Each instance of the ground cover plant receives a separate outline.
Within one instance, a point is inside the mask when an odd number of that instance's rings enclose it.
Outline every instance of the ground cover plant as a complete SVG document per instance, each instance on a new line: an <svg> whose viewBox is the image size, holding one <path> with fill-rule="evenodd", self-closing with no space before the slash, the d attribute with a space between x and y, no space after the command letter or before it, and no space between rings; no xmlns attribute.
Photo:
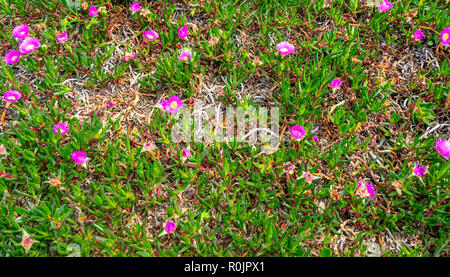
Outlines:
<svg viewBox="0 0 450 277"><path fill-rule="evenodd" d="M411 256L448 256L449 176L449 81L450 18L448 1L269 0L237 1L140 1L0 0L1 43L0 88L2 96L0 125L0 256ZM173 140L172 128L180 121L176 113L182 108L193 109L200 99L203 106L279 108L279 148L262 143Z"/></svg>

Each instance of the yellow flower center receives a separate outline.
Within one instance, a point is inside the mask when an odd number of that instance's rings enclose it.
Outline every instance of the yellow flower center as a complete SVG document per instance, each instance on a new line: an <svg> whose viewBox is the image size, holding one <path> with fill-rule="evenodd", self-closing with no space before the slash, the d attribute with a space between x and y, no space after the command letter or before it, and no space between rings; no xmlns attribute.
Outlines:
<svg viewBox="0 0 450 277"><path fill-rule="evenodd" d="M31 44L27 46L26 49L27 50L31 50L35 47Z"/></svg>
<svg viewBox="0 0 450 277"><path fill-rule="evenodd" d="M443 38L443 40L447 40L449 38L449 34L448 33L444 33Z"/></svg>
<svg viewBox="0 0 450 277"><path fill-rule="evenodd" d="M150 39L153 39L154 38L153 35L148 35Z"/></svg>
<svg viewBox="0 0 450 277"><path fill-rule="evenodd" d="M172 103L171 101L170 107L174 109L176 109L178 106L177 102L173 101Z"/></svg>
<svg viewBox="0 0 450 277"><path fill-rule="evenodd" d="M15 96L8 96L7 99L10 100L15 100Z"/></svg>
<svg viewBox="0 0 450 277"><path fill-rule="evenodd" d="M187 62L189 58L187 57L189 56L185 56L184 58L183 56L183 60L186 62Z"/></svg>
<svg viewBox="0 0 450 277"><path fill-rule="evenodd" d="M281 48L282 53L283 52L287 52L289 50L286 48Z"/></svg>

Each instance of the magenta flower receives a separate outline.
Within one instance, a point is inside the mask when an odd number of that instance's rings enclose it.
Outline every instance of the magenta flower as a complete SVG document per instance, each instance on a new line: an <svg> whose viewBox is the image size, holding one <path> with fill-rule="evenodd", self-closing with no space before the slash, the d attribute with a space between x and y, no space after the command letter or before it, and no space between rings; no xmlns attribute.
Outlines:
<svg viewBox="0 0 450 277"><path fill-rule="evenodd" d="M5 101L9 103L14 102L18 100L22 97L21 93L15 90L9 90L3 94L3 99L4 97Z"/></svg>
<svg viewBox="0 0 450 277"><path fill-rule="evenodd" d="M20 25L15 27L12 31L12 33L15 39L23 39L27 37L29 33L29 26L26 24L22 25Z"/></svg>
<svg viewBox="0 0 450 277"><path fill-rule="evenodd" d="M295 140L299 140L303 138L305 135L305 130L302 126L298 125L293 125L289 131L292 136Z"/></svg>
<svg viewBox="0 0 450 277"><path fill-rule="evenodd" d="M276 47L280 54L283 55L291 54L295 52L295 46L286 41L281 41L283 42L278 43Z"/></svg>
<svg viewBox="0 0 450 277"><path fill-rule="evenodd" d="M188 61L192 60L192 55L190 50L189 49L185 49L180 52L180 54L179 59L185 62L190 62Z"/></svg>
<svg viewBox="0 0 450 277"><path fill-rule="evenodd" d="M374 199L375 195L375 190L372 184L365 184L359 183L358 186L357 190L354 192L361 197L370 198L370 199Z"/></svg>
<svg viewBox="0 0 450 277"><path fill-rule="evenodd" d="M392 4L387 0L383 0L379 5L378 10L383 11L381 12L385 12L391 9L392 8Z"/></svg>
<svg viewBox="0 0 450 277"><path fill-rule="evenodd" d="M416 164L413 170L413 172L416 176L421 177L423 177L427 170L428 169L424 166L420 166L418 162L416 162Z"/></svg>
<svg viewBox="0 0 450 277"><path fill-rule="evenodd" d="M66 134L69 130L69 126L63 123L58 123L60 124L57 124L53 126L53 130L56 136L57 135L58 135L59 132L61 136L62 135Z"/></svg>
<svg viewBox="0 0 450 277"><path fill-rule="evenodd" d="M191 156L191 152L190 149L186 148L185 148L183 149L182 150L182 157L185 158L189 158Z"/></svg>
<svg viewBox="0 0 450 277"><path fill-rule="evenodd" d="M16 50L12 50L5 55L5 59L6 63L10 64L14 64L19 61L20 57L20 52Z"/></svg>
<svg viewBox="0 0 450 277"><path fill-rule="evenodd" d="M57 36L56 38L58 42L63 43L67 41L68 39L69 38L67 33L65 32L63 33L62 33L58 35Z"/></svg>
<svg viewBox="0 0 450 277"><path fill-rule="evenodd" d="M176 227L176 226L175 222L174 222L170 220L168 221L167 221L164 228L167 233L171 233L175 231Z"/></svg>
<svg viewBox="0 0 450 277"><path fill-rule="evenodd" d="M131 59L136 59L137 57L135 54L131 53L132 54L127 54L123 57L122 61L123 59L123 62L126 62L130 60Z"/></svg>
<svg viewBox="0 0 450 277"><path fill-rule="evenodd" d="M24 39L19 46L19 49L20 53L25 54L35 51L40 45L40 43L39 39L30 37L29 37L25 39Z"/></svg>
<svg viewBox="0 0 450 277"><path fill-rule="evenodd" d="M413 33L413 37L417 40L421 40L425 39L425 35L422 30L419 29L417 30Z"/></svg>
<svg viewBox="0 0 450 277"><path fill-rule="evenodd" d="M86 163L87 159L86 153L82 151L74 151L71 156L72 160L74 160L76 164L82 165Z"/></svg>
<svg viewBox="0 0 450 277"><path fill-rule="evenodd" d="M178 28L178 37L182 39L185 39L187 37L188 33L188 29L187 25L184 25L182 28Z"/></svg>
<svg viewBox="0 0 450 277"><path fill-rule="evenodd" d="M285 172L289 174L293 174L294 172L295 165L293 164L291 165L290 165L284 169Z"/></svg>
<svg viewBox="0 0 450 277"><path fill-rule="evenodd" d="M152 30L148 30L143 33L143 34L146 39L150 41L154 40L155 39L159 38L159 34L156 31Z"/></svg>
<svg viewBox="0 0 450 277"><path fill-rule="evenodd" d="M133 13L137 12L138 11L143 9L143 8L139 2L134 1L131 5L130 9L132 12Z"/></svg>
<svg viewBox="0 0 450 277"><path fill-rule="evenodd" d="M319 140L318 136L313 136L312 140L318 142L316 141L320 141Z"/></svg>
<svg viewBox="0 0 450 277"><path fill-rule="evenodd" d="M115 103L111 101L110 100L107 104L109 108L111 108L115 106Z"/></svg>
<svg viewBox="0 0 450 277"><path fill-rule="evenodd" d="M165 104L165 110L171 114L175 114L183 105L183 104L180 98L176 96L173 96L169 98Z"/></svg>
<svg viewBox="0 0 450 277"><path fill-rule="evenodd" d="M450 156L450 142L449 140L441 139L440 138L435 141L436 149L444 158L448 159Z"/></svg>
<svg viewBox="0 0 450 277"><path fill-rule="evenodd" d="M331 88L335 89L339 88L342 83L343 82L339 79L337 78L333 80L332 80L329 85L330 85Z"/></svg>
<svg viewBox="0 0 450 277"><path fill-rule="evenodd" d="M444 45L450 44L450 25L449 27L445 27L442 32L440 36L441 38L441 43Z"/></svg>
<svg viewBox="0 0 450 277"><path fill-rule="evenodd" d="M89 15L92 17L96 17L98 15L98 11L96 7L95 6L91 6L89 9Z"/></svg>
<svg viewBox="0 0 450 277"><path fill-rule="evenodd" d="M156 107L162 110L166 110L167 100L162 100L158 102L157 101Z"/></svg>

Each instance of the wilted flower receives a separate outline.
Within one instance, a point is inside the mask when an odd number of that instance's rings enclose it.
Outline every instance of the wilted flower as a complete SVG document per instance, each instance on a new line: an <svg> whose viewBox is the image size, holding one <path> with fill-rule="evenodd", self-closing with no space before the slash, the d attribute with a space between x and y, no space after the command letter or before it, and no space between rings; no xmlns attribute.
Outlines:
<svg viewBox="0 0 450 277"><path fill-rule="evenodd" d="M135 2L132 2L130 9L132 12L133 13L134 13L138 11L143 9L143 8L139 2L133 1Z"/></svg>
<svg viewBox="0 0 450 277"><path fill-rule="evenodd" d="M6 102L14 102L18 100L22 97L21 93L15 90L11 90L9 91L8 91L3 94L3 98L4 98Z"/></svg>
<svg viewBox="0 0 450 277"><path fill-rule="evenodd" d="M187 62L191 60L192 60L192 55L190 50L189 49L185 49L180 52L180 57L179 55L180 60L185 61L183 62Z"/></svg>
<svg viewBox="0 0 450 277"><path fill-rule="evenodd" d="M333 80L332 80L329 85L330 85L331 88L335 89L339 88L342 83L343 82L339 79L337 78Z"/></svg>
<svg viewBox="0 0 450 277"><path fill-rule="evenodd" d="M63 33L62 33L58 35L57 34L57 38L56 36L58 42L63 43L67 41L68 39L69 38L67 33L65 32Z"/></svg>
<svg viewBox="0 0 450 277"><path fill-rule="evenodd" d="M295 46L286 41L281 41L283 42L278 43L276 47L280 54L283 55L291 54L295 52Z"/></svg>
<svg viewBox="0 0 450 277"><path fill-rule="evenodd" d="M425 39L425 35L422 30L419 29L417 30L413 33L413 37L417 40L421 40Z"/></svg>
<svg viewBox="0 0 450 277"><path fill-rule="evenodd" d="M86 163L87 159L86 153L82 151L74 151L71 156L72 160L74 160L76 164L82 165Z"/></svg>
<svg viewBox="0 0 450 277"><path fill-rule="evenodd" d="M392 8L392 4L388 1L387 0L383 0L379 5L378 9L381 11L385 12L391 9Z"/></svg>
<svg viewBox="0 0 450 277"><path fill-rule="evenodd" d="M6 155L7 152L5 147L2 143L2 145L0 145L0 155Z"/></svg>
<svg viewBox="0 0 450 277"><path fill-rule="evenodd" d="M6 63L10 64L14 64L19 61L20 57L20 52L16 50L12 50L5 55L5 59Z"/></svg>
<svg viewBox="0 0 450 277"><path fill-rule="evenodd" d="M143 147L143 151L146 152L146 151L151 152L155 151L157 148L153 141L148 141L150 142L146 142Z"/></svg>
<svg viewBox="0 0 450 277"><path fill-rule="evenodd" d="M359 182L358 187L355 192L355 193L361 197L363 197L373 199L375 196L375 190L372 184L364 184L360 183Z"/></svg>
<svg viewBox="0 0 450 277"><path fill-rule="evenodd" d="M20 25L15 27L12 31L12 33L15 39L23 39L27 37L29 33L29 26L26 24L22 25Z"/></svg>
<svg viewBox="0 0 450 277"><path fill-rule="evenodd" d="M288 167L284 168L284 171L289 174L293 174L294 172L295 165L293 164L289 165Z"/></svg>
<svg viewBox="0 0 450 277"><path fill-rule="evenodd" d="M89 15L92 17L96 17L98 15L98 11L96 7L95 6L91 6L89 9Z"/></svg>
<svg viewBox="0 0 450 277"><path fill-rule="evenodd" d="M191 156L191 152L190 149L186 148L185 148L183 149L182 150L182 157L185 158L189 158Z"/></svg>
<svg viewBox="0 0 450 277"><path fill-rule="evenodd" d="M173 96L169 98L166 103L165 108L166 111L172 114L176 113L183 105L183 104L180 98L176 96Z"/></svg>
<svg viewBox="0 0 450 277"><path fill-rule="evenodd" d="M32 237L30 235L25 233L22 238L21 244L24 249L27 250L31 248L34 243L34 240L30 238Z"/></svg>
<svg viewBox="0 0 450 277"><path fill-rule="evenodd" d="M54 186L59 187L61 184L61 179L58 177L54 178L49 179L49 182L51 186Z"/></svg>
<svg viewBox="0 0 450 277"><path fill-rule="evenodd" d="M440 36L441 38L441 43L444 45L450 44L450 25L449 27L445 27L442 32Z"/></svg>
<svg viewBox="0 0 450 277"><path fill-rule="evenodd" d="M299 140L305 136L305 130L302 126L298 125L293 125L289 131L292 136L295 140Z"/></svg>
<svg viewBox="0 0 450 277"><path fill-rule="evenodd" d="M424 166L420 166L418 162L416 162L416 164L413 170L413 172L416 176L421 177L423 177L427 170L428 169Z"/></svg>
<svg viewBox="0 0 450 277"><path fill-rule="evenodd" d="M187 37L188 33L188 29L187 25L184 25L182 28L178 28L178 37L182 39L185 39Z"/></svg>
<svg viewBox="0 0 450 277"><path fill-rule="evenodd" d="M156 31L152 30L148 30L143 33L143 34L146 39L150 41L154 40L155 39L159 38L159 34Z"/></svg>
<svg viewBox="0 0 450 277"><path fill-rule="evenodd" d="M212 37L208 42L209 45L215 45L219 40L219 38L217 37Z"/></svg>
<svg viewBox="0 0 450 277"><path fill-rule="evenodd" d="M311 184L312 183L314 179L314 175L312 175L308 170L307 172L303 172L302 177L305 178L306 182L309 184Z"/></svg>
<svg viewBox="0 0 450 277"><path fill-rule="evenodd" d="M170 220L168 221L167 221L164 228L167 233L171 233L175 231L176 227L176 226L175 222L174 222Z"/></svg>
<svg viewBox="0 0 450 277"><path fill-rule="evenodd" d="M448 159L450 156L450 142L449 140L441 139L440 138L435 141L436 149L444 158Z"/></svg>
<svg viewBox="0 0 450 277"><path fill-rule="evenodd" d="M156 107L162 110L163 110L167 109L165 108L167 103L167 100L160 100L162 101L158 101L156 105Z"/></svg>
<svg viewBox="0 0 450 277"><path fill-rule="evenodd" d="M39 39L30 37L24 39L19 46L19 51L23 54L29 53L35 51L40 45Z"/></svg>
<svg viewBox="0 0 450 277"><path fill-rule="evenodd" d="M62 135L66 134L69 130L69 126L63 123L58 123L60 124L57 124L53 126L53 130L56 136L57 136L59 131L61 135Z"/></svg>
<svg viewBox="0 0 450 277"><path fill-rule="evenodd" d="M122 58L123 62L126 62L130 60L131 59L135 59L138 57L133 53L129 54L126 54L123 58L123 60Z"/></svg>
<svg viewBox="0 0 450 277"><path fill-rule="evenodd" d="M115 103L111 101L110 100L107 104L109 108L111 108L115 106Z"/></svg>

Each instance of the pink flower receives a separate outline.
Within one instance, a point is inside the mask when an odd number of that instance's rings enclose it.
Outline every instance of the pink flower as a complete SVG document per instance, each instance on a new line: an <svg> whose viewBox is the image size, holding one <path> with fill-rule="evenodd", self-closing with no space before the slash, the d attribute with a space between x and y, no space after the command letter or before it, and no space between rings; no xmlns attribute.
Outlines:
<svg viewBox="0 0 450 277"><path fill-rule="evenodd" d="M71 156L72 160L74 160L76 164L82 165L86 163L87 159L86 153L82 151L74 151Z"/></svg>
<svg viewBox="0 0 450 277"><path fill-rule="evenodd" d="M168 100L163 100L159 101L156 105L156 107L162 110L165 110L166 109L167 101Z"/></svg>
<svg viewBox="0 0 450 277"><path fill-rule="evenodd" d="M146 39L150 41L154 40L155 39L159 38L159 34L156 31L152 30L148 30L143 33L143 34Z"/></svg>
<svg viewBox="0 0 450 277"><path fill-rule="evenodd" d="M182 156L183 158L187 158L191 156L191 152L190 149L186 148L185 148L183 149L182 150Z"/></svg>
<svg viewBox="0 0 450 277"><path fill-rule="evenodd" d="M283 55L291 54L295 52L295 46L286 41L281 41L283 42L278 43L276 47L280 54Z"/></svg>
<svg viewBox="0 0 450 277"><path fill-rule="evenodd" d="M365 184L359 183L358 186L357 190L354 192L361 197L370 198L370 199L374 199L375 195L375 190L372 184Z"/></svg>
<svg viewBox="0 0 450 277"><path fill-rule="evenodd" d="M180 54L179 59L185 62L190 62L188 61L192 60L192 55L190 50L189 49L185 49L180 52Z"/></svg>
<svg viewBox="0 0 450 277"><path fill-rule="evenodd" d="M137 57L135 54L131 53L132 54L127 54L123 57L122 61L123 59L123 62L126 62L130 60L131 59L136 59Z"/></svg>
<svg viewBox="0 0 450 277"><path fill-rule="evenodd" d="M337 78L333 80L332 80L329 85L330 85L331 88L335 89L339 88L342 83L343 82L339 79Z"/></svg>
<svg viewBox="0 0 450 277"><path fill-rule="evenodd" d="M12 33L15 39L23 39L27 37L29 33L29 26L26 24L22 25L20 25L15 27L12 31Z"/></svg>
<svg viewBox="0 0 450 277"><path fill-rule="evenodd" d="M392 4L387 0L383 0L379 5L378 9L381 11L385 12L391 9L392 8Z"/></svg>
<svg viewBox="0 0 450 277"><path fill-rule="evenodd" d="M18 100L22 97L21 93L15 90L11 90L9 91L8 91L3 94L3 98L4 98L6 102L14 102Z"/></svg>
<svg viewBox="0 0 450 277"><path fill-rule="evenodd" d="M53 130L56 136L60 132L61 136L62 135L66 134L69 130L69 126L63 123L58 123L60 124L57 124L53 126Z"/></svg>
<svg viewBox="0 0 450 277"><path fill-rule="evenodd" d="M143 8L139 2L134 1L131 5L130 9L132 12L133 13L137 12L138 11L143 9Z"/></svg>
<svg viewBox="0 0 450 277"><path fill-rule="evenodd" d="M183 105L183 104L180 98L176 96L171 96L167 101L165 105L165 110L171 114L175 114Z"/></svg>
<svg viewBox="0 0 450 277"><path fill-rule="evenodd" d="M417 30L413 33L413 37L417 40L421 40L425 39L425 35L422 30L419 29Z"/></svg>
<svg viewBox="0 0 450 277"><path fill-rule="evenodd" d="M450 44L450 25L449 27L445 27L442 32L440 36L441 38L441 43L444 45Z"/></svg>
<svg viewBox="0 0 450 277"><path fill-rule="evenodd" d="M427 168L424 166L419 166L419 164L417 161L415 168L414 166L413 172L416 176L420 177L424 176L425 172L426 174Z"/></svg>
<svg viewBox="0 0 450 277"><path fill-rule="evenodd" d="M111 108L115 106L115 103L111 101L110 100L107 104L109 108Z"/></svg>
<svg viewBox="0 0 450 277"><path fill-rule="evenodd" d="M284 169L285 172L289 174L293 174L295 166L293 163L292 165L290 165Z"/></svg>
<svg viewBox="0 0 450 277"><path fill-rule="evenodd" d="M69 38L67 33L65 32L63 33L62 33L58 35L57 36L56 38L58 42L63 43L67 41L68 39Z"/></svg>
<svg viewBox="0 0 450 277"><path fill-rule="evenodd" d="M312 175L308 170L307 172L303 172L302 177L305 178L306 182L309 184L311 184L312 183L314 179L314 175Z"/></svg>
<svg viewBox="0 0 450 277"><path fill-rule="evenodd" d="M184 25L182 28L178 28L178 37L182 39L185 39L187 37L188 33L188 29L187 25Z"/></svg>
<svg viewBox="0 0 450 277"><path fill-rule="evenodd" d="M319 140L318 136L313 136L312 140L315 141L319 141Z"/></svg>
<svg viewBox="0 0 450 277"><path fill-rule="evenodd" d="M153 141L148 141L150 142L146 142L143 146L143 152L150 151L148 152L152 152L156 150L157 148L157 146L155 145Z"/></svg>
<svg viewBox="0 0 450 277"><path fill-rule="evenodd" d="M435 141L436 150L445 158L448 159L450 156L450 142L449 140L441 139L440 138Z"/></svg>
<svg viewBox="0 0 450 277"><path fill-rule="evenodd" d="M175 222L174 222L170 220L168 221L167 221L164 228L167 233L171 233L175 231L176 227L176 226Z"/></svg>
<svg viewBox="0 0 450 277"><path fill-rule="evenodd" d="M293 125L289 131L292 136L295 140L299 140L303 138L305 135L305 130L302 126L298 125Z"/></svg>
<svg viewBox="0 0 450 277"><path fill-rule="evenodd" d="M16 50L12 50L5 55L5 59L6 63L10 64L14 64L19 61L20 57L20 52Z"/></svg>
<svg viewBox="0 0 450 277"><path fill-rule="evenodd" d="M95 6L91 6L89 9L89 15L92 17L96 17L98 15L98 11L96 7Z"/></svg>
<svg viewBox="0 0 450 277"><path fill-rule="evenodd" d="M23 54L29 53L35 51L40 45L39 39L30 37L26 38L26 40L25 38L19 46L19 51Z"/></svg>

